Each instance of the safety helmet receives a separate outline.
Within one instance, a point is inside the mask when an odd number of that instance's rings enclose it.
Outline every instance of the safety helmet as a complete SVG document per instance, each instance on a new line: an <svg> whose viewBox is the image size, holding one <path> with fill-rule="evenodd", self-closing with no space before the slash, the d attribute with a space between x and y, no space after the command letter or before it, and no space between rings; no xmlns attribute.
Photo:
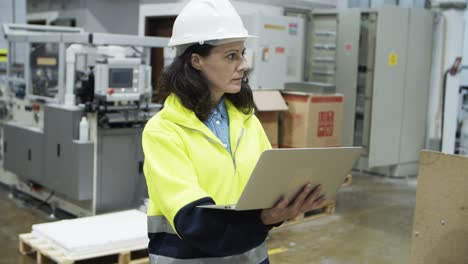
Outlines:
<svg viewBox="0 0 468 264"><path fill-rule="evenodd" d="M243 24L242 20L232 5L228 0L191 0L182 10L176 19L173 28L173 33L168 45L170 47L187 47L189 44L198 43L202 44L207 43L215 45L227 42L230 40L244 40L250 37L255 37L249 35Z"/></svg>

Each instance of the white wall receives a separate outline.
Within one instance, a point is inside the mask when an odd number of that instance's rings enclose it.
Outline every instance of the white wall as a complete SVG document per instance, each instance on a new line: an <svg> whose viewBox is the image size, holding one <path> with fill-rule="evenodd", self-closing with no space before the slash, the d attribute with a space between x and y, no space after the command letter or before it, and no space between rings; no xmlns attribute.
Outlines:
<svg viewBox="0 0 468 264"><path fill-rule="evenodd" d="M345 9L349 7L349 2L352 0L337 0L336 7L338 9Z"/></svg>
<svg viewBox="0 0 468 264"><path fill-rule="evenodd" d="M463 48L462 61L462 65L467 65L468 67L468 8L465 12L464 16L465 26ZM468 69L466 69L462 71L461 76L461 82L460 80L461 85L466 86L468 86Z"/></svg>
<svg viewBox="0 0 468 264"><path fill-rule="evenodd" d="M432 6L437 6L441 4L467 4L468 2L468 0L430 0Z"/></svg>
<svg viewBox="0 0 468 264"><path fill-rule="evenodd" d="M237 1L248 2L256 4L268 5L284 7L298 8L302 9L319 8L335 8L340 0L230 0L233 1ZM140 4L151 4L172 3L181 2L186 0L140 0Z"/></svg>
<svg viewBox="0 0 468 264"><path fill-rule="evenodd" d="M396 0L372 0L371 2L371 6L369 7L374 8L379 8L385 5L396 5Z"/></svg>
<svg viewBox="0 0 468 264"><path fill-rule="evenodd" d="M0 26L4 23L17 23L24 24L26 21L26 0L0 0ZM24 52L22 52L23 44L16 44L16 51L14 54L10 50L8 55L10 58L14 58L15 62L20 62L24 61ZM6 41L3 36L3 32L0 28L0 49L7 49L8 45Z"/></svg>
<svg viewBox="0 0 468 264"><path fill-rule="evenodd" d="M335 8L340 0L239 0L239 1L256 3L259 4L263 4L279 6L286 7L303 9L320 8Z"/></svg>
<svg viewBox="0 0 468 264"><path fill-rule="evenodd" d="M145 23L146 17L171 16L177 16L185 5L188 0L181 0L174 3L142 3L140 6L139 11L138 34L143 36L145 32ZM232 1L233 5L240 14L247 14L255 12L259 12L270 16L283 15L284 10L282 7L269 5L259 4L252 3L238 0L239 1Z"/></svg>
<svg viewBox="0 0 468 264"><path fill-rule="evenodd" d="M86 3L86 1L74 1L54 0L36 0L32 1L27 1L27 13L36 12L56 11L63 10L67 10L84 8Z"/></svg>
<svg viewBox="0 0 468 264"><path fill-rule="evenodd" d="M175 16L180 13L186 1L180 1L176 3L142 3L139 8L138 35L143 36L145 35L145 25L146 17L170 16Z"/></svg>
<svg viewBox="0 0 468 264"><path fill-rule="evenodd" d="M399 5L400 7L413 8L424 8L425 6L425 0L399 0Z"/></svg>
<svg viewBox="0 0 468 264"><path fill-rule="evenodd" d="M83 27L86 19L86 15L82 11L85 7L85 1L72 1L66 2L63 0L56 1L46 0L40 1L27 1L27 21L36 20L45 20L47 25L48 25L53 21L59 18L74 18L76 21L78 27Z"/></svg>
<svg viewBox="0 0 468 264"><path fill-rule="evenodd" d="M401 7L410 8L424 8L425 4L425 0L348 0L349 2L348 6L350 7L375 8L379 8L385 5L397 5Z"/></svg>
<svg viewBox="0 0 468 264"><path fill-rule="evenodd" d="M51 22L60 18L65 19L76 19L76 27L82 27L86 26L87 15L85 9L79 8L78 9L62 10L51 10L47 11L41 10L35 10L31 12L28 12L27 16L27 20L30 21L41 20L45 20L47 25L50 25Z"/></svg>
<svg viewBox="0 0 468 264"><path fill-rule="evenodd" d="M270 16L283 15L284 8L311 9L314 8L335 8L339 1L343 2L348 0L232 0L231 1L236 9L241 14L247 14L255 12L259 12ZM185 4L189 0L140 0L140 3L138 29L139 35L143 35L145 31L144 29L145 25L145 18L153 16L177 16Z"/></svg>
<svg viewBox="0 0 468 264"><path fill-rule="evenodd" d="M371 3L372 0L349 0L348 7L357 8L366 8L370 7Z"/></svg>
<svg viewBox="0 0 468 264"><path fill-rule="evenodd" d="M27 20L46 20L48 25L53 21L60 18L65 19L76 19L76 27L81 27L90 32L96 32L122 34L131 34L136 35L138 32L138 20L139 2L134 0L88 0L78 1L56 0L45 0L41 1L28 2L28 9Z"/></svg>
<svg viewBox="0 0 468 264"><path fill-rule="evenodd" d="M28 1L28 14L27 18L30 20L46 20L48 24L52 21L61 18L66 19L75 18L77 27L81 27L90 32L100 32L124 34L143 34L145 17L150 16L170 16L177 15L188 0L82 0L78 1L60 0L36 0L34 1ZM231 0L238 12L242 14L255 12L259 12L271 15L282 15L285 7L307 9L329 7L336 7L337 0Z"/></svg>
<svg viewBox="0 0 468 264"><path fill-rule="evenodd" d="M138 35L138 22L139 2L135 0L87 0L86 8L89 13L85 29L89 31L113 33L118 34L123 34ZM88 28L95 28L95 30L88 30Z"/></svg>

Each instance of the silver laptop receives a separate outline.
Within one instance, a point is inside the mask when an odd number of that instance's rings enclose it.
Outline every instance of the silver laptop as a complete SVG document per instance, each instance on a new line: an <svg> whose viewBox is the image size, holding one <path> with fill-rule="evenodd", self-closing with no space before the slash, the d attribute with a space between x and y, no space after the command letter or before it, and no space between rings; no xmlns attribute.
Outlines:
<svg viewBox="0 0 468 264"><path fill-rule="evenodd" d="M283 149L271 149L262 153L242 194L237 204L215 205L206 205L197 207L226 210L237 210L237 211L269 208L274 207L281 197L285 197L292 201L302 189L306 183L310 183L314 186L320 183L322 187L322 192L325 196L326 201L336 201L336 193L343 183L346 177L361 154L362 147L332 147L330 148L305 148Z"/></svg>

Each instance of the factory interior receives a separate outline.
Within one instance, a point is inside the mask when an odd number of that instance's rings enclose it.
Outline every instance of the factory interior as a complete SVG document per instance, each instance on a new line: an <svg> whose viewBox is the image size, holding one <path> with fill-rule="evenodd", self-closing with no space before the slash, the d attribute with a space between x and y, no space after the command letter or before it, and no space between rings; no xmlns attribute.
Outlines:
<svg viewBox="0 0 468 264"><path fill-rule="evenodd" d="M468 86L468 0L16 0L0 0L0 211L0 264L58 263L181 264L246 263L303 264L468 264ZM249 36L241 38L244 48L239 64L244 75L238 83L250 85L255 118L247 118L237 139L232 103L226 103L228 145L210 124L187 111L213 138L178 121L167 125L167 119L179 91L169 91L161 85L172 69L194 45L218 48L239 43L239 37L216 37L177 43L181 30L197 31L214 13L227 29L233 29L238 18ZM268 213L293 207L307 189L314 205L290 214L295 217L283 217ZM219 245L209 240L218 224L227 228ZM252 141L249 123L257 122L264 137ZM180 26L187 14L194 16L201 24ZM263 238L254 246L249 246L263 230ZM211 104L212 117L223 110ZM222 94L222 105L233 98ZM221 175L204 177L204 172L216 172ZM291 201L280 209L284 197ZM191 205L206 199L214 202ZM184 158L173 149L183 149ZM213 149L224 150L222 158ZM185 188L185 180L196 185ZM252 257L262 250L266 256ZM281 219L269 223L266 217ZM218 247L206 249L210 242ZM252 156L258 146L262 151ZM236 178L225 176L232 171Z"/></svg>

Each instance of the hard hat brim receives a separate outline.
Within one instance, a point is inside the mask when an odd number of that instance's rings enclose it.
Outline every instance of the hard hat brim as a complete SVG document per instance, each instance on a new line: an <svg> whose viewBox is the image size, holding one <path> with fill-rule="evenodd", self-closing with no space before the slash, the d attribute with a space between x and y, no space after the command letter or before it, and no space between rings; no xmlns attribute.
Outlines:
<svg viewBox="0 0 468 264"><path fill-rule="evenodd" d="M205 43L213 45L219 45L223 43L233 42L228 40L232 40L234 41L239 40L245 40L251 38L258 38L258 36L250 35L244 36L246 35L243 36L231 36L220 39L209 39L185 41L174 41L171 39L168 44L168 47L172 47L183 46L191 44L200 43L202 44ZM212 43L216 43L218 41L221 43L217 44L210 44ZM226 40L228 41L223 41Z"/></svg>

